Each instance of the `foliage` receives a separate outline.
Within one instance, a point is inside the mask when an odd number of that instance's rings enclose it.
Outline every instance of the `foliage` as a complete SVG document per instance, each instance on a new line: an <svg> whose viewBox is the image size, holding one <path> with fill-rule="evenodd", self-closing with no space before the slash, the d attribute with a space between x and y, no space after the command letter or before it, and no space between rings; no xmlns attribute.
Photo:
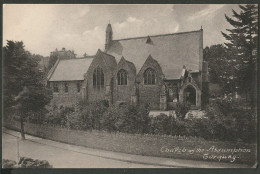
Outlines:
<svg viewBox="0 0 260 174"><path fill-rule="evenodd" d="M48 68L46 69L50 70L55 64L58 59L58 54L51 54L50 57L48 65Z"/></svg>
<svg viewBox="0 0 260 174"><path fill-rule="evenodd" d="M173 130L172 130L175 124L173 124L175 120L171 115L170 117L164 114L161 114L153 118L151 118L150 129L151 129L150 132L152 134L167 135L171 135L173 132Z"/></svg>
<svg viewBox="0 0 260 174"><path fill-rule="evenodd" d="M204 48L203 57L204 55L204 60L208 62L208 66L209 76L210 82L215 83L222 84L226 84L227 75L231 73L225 73L228 69L226 68L230 65L227 62L227 56L225 47L221 44L216 44L218 45L213 45L209 47ZM217 65L219 66L216 66Z"/></svg>
<svg viewBox="0 0 260 174"><path fill-rule="evenodd" d="M252 54L253 50L257 50L258 32L258 10L257 5L249 4L251 5L239 5L240 9L241 9L240 14L233 10L233 19L225 15L227 21L232 25L233 29L227 29L228 33L221 32L222 34L228 42L225 43L227 51L229 66L233 76L235 76L230 80L233 85L233 90L236 91L250 95L251 101L251 105L255 107L256 99L255 95L256 93L256 60L257 56Z"/></svg>
<svg viewBox="0 0 260 174"><path fill-rule="evenodd" d="M49 163L48 161L44 160L35 160L31 158L23 157L21 157L18 163L18 164L20 167L21 168L52 168L52 167Z"/></svg>
<svg viewBox="0 0 260 174"><path fill-rule="evenodd" d="M15 168L17 164L16 161L5 159L3 159L2 162L2 167L5 168Z"/></svg>
<svg viewBox="0 0 260 174"><path fill-rule="evenodd" d="M35 59L29 52L25 50L23 42L19 42L7 41L7 45L3 49L3 63L4 67L3 76L4 82L3 86L4 98L4 112L11 108L19 108L19 112L24 118L30 112L36 112L44 108L44 107L50 100L50 91L45 87L44 78L44 73L39 70L38 63L38 59Z"/></svg>
<svg viewBox="0 0 260 174"><path fill-rule="evenodd" d="M48 161L44 160L35 160L31 158L23 157L21 157L17 165L16 161L5 159L2 160L2 167L5 168L52 168L52 167L49 163Z"/></svg>
<svg viewBox="0 0 260 174"><path fill-rule="evenodd" d="M228 58L228 56L227 49L221 44L216 44L218 45L213 45L209 47L206 47L203 54L204 58L208 63L209 81L212 83L216 83L220 85L223 91L223 92L228 93L232 92L235 88L233 80L234 78L234 67Z"/></svg>
<svg viewBox="0 0 260 174"><path fill-rule="evenodd" d="M129 133L139 133L143 134L148 132L149 114L149 109L147 105L136 106L132 105L126 105L122 106L113 106L109 108L108 109L104 114L104 115L101 120L101 124L104 130L113 131L117 131Z"/></svg>
<svg viewBox="0 0 260 174"><path fill-rule="evenodd" d="M186 102L181 103L179 102L177 103L176 104L175 112L177 117L177 118L182 119L184 119L190 108L190 104Z"/></svg>
<svg viewBox="0 0 260 174"><path fill-rule="evenodd" d="M164 114L161 114L155 117L149 117L149 109L148 105L139 105L141 106L127 105L119 106L113 105L109 107L102 101L90 103L83 105L79 105L75 107L61 107L59 108L55 107L47 114L45 122L71 129L84 130L97 130L111 132L117 132L133 134L147 134L181 136L185 136L200 137L209 140L236 141L239 140L246 142L254 143L256 136L256 114L251 112L251 110L240 109L233 103L227 100L222 100L213 102L206 106L206 117L200 118L184 118L188 110L188 104L180 104L179 117L168 116Z"/></svg>
<svg viewBox="0 0 260 174"><path fill-rule="evenodd" d="M240 109L230 102L225 100L221 100L215 102L208 105L206 110L207 112L207 116L209 119L209 125L208 129L211 133L213 138L214 137L220 140L232 141L240 139L246 142L255 142L256 140L256 115L255 111L251 110Z"/></svg>

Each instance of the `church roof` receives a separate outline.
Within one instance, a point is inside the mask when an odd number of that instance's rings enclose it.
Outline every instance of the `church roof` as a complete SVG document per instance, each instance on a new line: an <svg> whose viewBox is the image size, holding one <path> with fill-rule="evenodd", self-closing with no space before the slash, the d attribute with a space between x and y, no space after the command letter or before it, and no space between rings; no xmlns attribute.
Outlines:
<svg viewBox="0 0 260 174"><path fill-rule="evenodd" d="M105 59L103 59L105 62L107 66L110 70L114 70L116 68L117 62L114 56L108 54L104 52L99 49L98 50L96 54L96 56L101 56Z"/></svg>
<svg viewBox="0 0 260 174"><path fill-rule="evenodd" d="M200 62L201 57L200 53L202 45L202 30L198 30L196 31L159 35L142 37L132 38L117 40L113 40L106 51L109 54L114 56L118 63L122 56L127 60L131 62L135 65L137 73L139 72L144 63L150 54L158 63L159 63L166 78L171 79L179 79L182 73L183 65L185 65L187 69L193 72L199 72L200 68Z"/></svg>
<svg viewBox="0 0 260 174"><path fill-rule="evenodd" d="M84 75L87 71L93 59L93 57L91 57L86 58L81 58L69 59L59 60L59 61L56 67L53 71L49 78L49 81L69 81L80 80L84 80Z"/></svg>

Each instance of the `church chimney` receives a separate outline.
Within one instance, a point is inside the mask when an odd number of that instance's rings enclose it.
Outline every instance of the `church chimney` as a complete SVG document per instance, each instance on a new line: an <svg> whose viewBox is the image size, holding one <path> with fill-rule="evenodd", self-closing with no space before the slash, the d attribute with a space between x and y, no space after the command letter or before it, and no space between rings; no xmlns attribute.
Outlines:
<svg viewBox="0 0 260 174"><path fill-rule="evenodd" d="M109 45L113 39L113 33L111 24L109 23L107 26L106 31L106 35L105 50L107 50L109 46Z"/></svg>

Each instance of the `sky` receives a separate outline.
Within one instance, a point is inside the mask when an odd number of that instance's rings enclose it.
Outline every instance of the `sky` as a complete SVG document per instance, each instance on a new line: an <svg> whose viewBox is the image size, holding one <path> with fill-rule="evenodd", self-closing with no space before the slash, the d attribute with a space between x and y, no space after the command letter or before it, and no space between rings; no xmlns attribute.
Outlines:
<svg viewBox="0 0 260 174"><path fill-rule="evenodd" d="M60 51L63 47L70 50L74 50L78 57L82 57L83 54L94 55L98 49L104 50L106 25L110 22L113 30L113 39L118 39L179 32L199 30L202 25L203 31L203 47L226 42L220 32L232 27L226 20L224 15L232 16L232 9L240 13L240 10L237 4L201 4L187 5L176 4L154 5L92 5L86 4L60 5L48 4L44 5L22 4L5 4L3 7L3 45L6 45L6 40L23 41L27 50L34 54L39 54L45 56L49 56L56 48Z"/></svg>

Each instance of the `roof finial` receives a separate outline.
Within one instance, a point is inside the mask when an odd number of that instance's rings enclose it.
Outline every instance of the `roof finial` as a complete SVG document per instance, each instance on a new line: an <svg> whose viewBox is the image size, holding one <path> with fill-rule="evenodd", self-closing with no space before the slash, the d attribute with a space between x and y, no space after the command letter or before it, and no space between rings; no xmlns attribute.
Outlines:
<svg viewBox="0 0 260 174"><path fill-rule="evenodd" d="M109 23L110 25L110 21L109 19Z"/></svg>
<svg viewBox="0 0 260 174"><path fill-rule="evenodd" d="M201 24L201 31L203 29Z"/></svg>

